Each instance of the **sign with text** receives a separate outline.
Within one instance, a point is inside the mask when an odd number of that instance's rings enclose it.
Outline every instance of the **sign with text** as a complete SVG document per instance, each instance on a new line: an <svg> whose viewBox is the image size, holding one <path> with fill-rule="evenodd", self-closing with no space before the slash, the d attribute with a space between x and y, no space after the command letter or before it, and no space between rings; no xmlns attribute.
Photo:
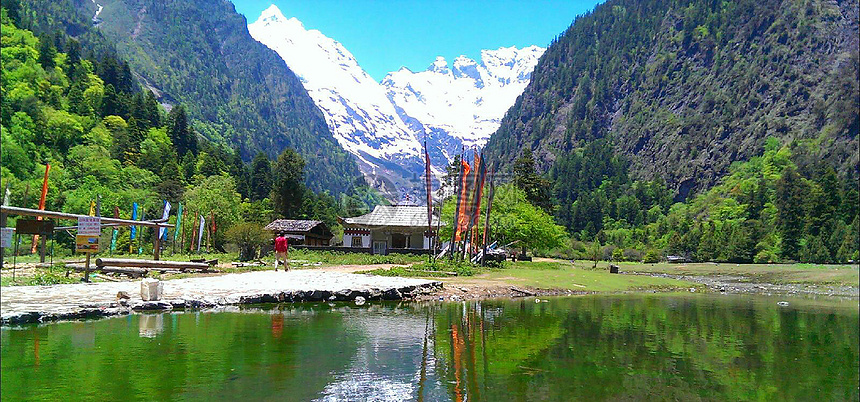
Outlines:
<svg viewBox="0 0 860 402"><path fill-rule="evenodd" d="M98 252L99 248L99 236L76 235L76 244L75 248L76 252L85 253L94 253Z"/></svg>
<svg viewBox="0 0 860 402"><path fill-rule="evenodd" d="M77 236L100 236L101 232L101 228L100 217L78 217L78 227Z"/></svg>
<svg viewBox="0 0 860 402"><path fill-rule="evenodd" d="M0 228L0 247L5 248L12 248L13 228L3 227L5 228Z"/></svg>

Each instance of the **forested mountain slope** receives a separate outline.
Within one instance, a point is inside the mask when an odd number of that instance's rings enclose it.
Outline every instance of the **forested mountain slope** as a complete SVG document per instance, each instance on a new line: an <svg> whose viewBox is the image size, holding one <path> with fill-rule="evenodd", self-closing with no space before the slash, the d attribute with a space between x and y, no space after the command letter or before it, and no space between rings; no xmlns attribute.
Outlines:
<svg viewBox="0 0 860 402"><path fill-rule="evenodd" d="M732 163L761 154L767 137L774 137L786 145L796 139L812 139L818 145L793 154L802 169L804 160L827 160L842 176L858 177L858 1L789 1L767 0L714 1L656 1L610 0L575 20L571 27L553 42L536 67L529 86L507 114L485 148L489 155L508 168L524 147L534 149L540 167L546 171L556 159L599 138L610 137L615 152L630 158L632 176L639 179L664 179L680 198L715 184Z"/></svg>
<svg viewBox="0 0 860 402"><path fill-rule="evenodd" d="M158 96L160 102L167 104L180 103L186 107L195 128L205 137L215 142L237 148L246 161L261 150L273 158L287 147L295 148L307 161L307 184L311 189L341 192L351 187L359 172L351 156L341 149L334 140L321 114L297 78L274 52L257 42L249 35L244 17L235 12L234 6L227 0L181 1L111 0L94 2L87 0L69 0L58 2L36 1L25 4L34 31L49 34L60 27L73 36L79 35L82 40L102 36L114 44L119 55L128 60L135 77ZM101 12L93 18L100 5Z"/></svg>

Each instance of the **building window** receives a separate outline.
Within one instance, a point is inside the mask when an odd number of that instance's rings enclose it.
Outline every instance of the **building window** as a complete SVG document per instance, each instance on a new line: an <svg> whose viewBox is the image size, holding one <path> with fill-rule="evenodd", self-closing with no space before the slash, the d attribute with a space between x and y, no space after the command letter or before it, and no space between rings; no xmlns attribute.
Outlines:
<svg viewBox="0 0 860 402"><path fill-rule="evenodd" d="M363 246L363 244L361 236L353 236L352 239L351 247L357 247L359 248Z"/></svg>

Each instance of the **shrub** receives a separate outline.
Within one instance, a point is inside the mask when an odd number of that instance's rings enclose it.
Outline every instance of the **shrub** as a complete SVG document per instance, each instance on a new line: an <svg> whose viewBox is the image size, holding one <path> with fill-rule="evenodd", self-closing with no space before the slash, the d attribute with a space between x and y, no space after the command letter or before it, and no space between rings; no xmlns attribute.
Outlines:
<svg viewBox="0 0 860 402"><path fill-rule="evenodd" d="M236 225L227 230L226 236L229 241L235 243L239 249L239 261L247 261L255 258L259 247L269 241L269 234L260 224L249 222L244 222Z"/></svg>
<svg viewBox="0 0 860 402"><path fill-rule="evenodd" d="M646 252L646 253L643 259L643 263L655 263L660 262L661 258L659 254L656 250L652 249L651 249Z"/></svg>

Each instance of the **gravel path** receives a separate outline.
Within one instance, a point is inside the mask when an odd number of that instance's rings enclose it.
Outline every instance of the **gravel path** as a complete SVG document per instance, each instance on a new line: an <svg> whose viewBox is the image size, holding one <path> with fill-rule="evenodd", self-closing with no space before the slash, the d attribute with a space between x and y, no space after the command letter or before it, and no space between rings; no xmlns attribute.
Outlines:
<svg viewBox="0 0 860 402"><path fill-rule="evenodd" d="M189 278L163 281L164 290L162 302L144 302L140 296L140 282L110 282L45 286L23 286L3 287L0 297L0 313L4 325L127 313L131 310L167 309L190 307L210 307L226 305L274 302L339 300L353 300L359 296L369 299L397 299L413 297L419 294L435 291L442 287L441 282L421 279L377 276L310 270L294 270L288 272L263 271L207 277ZM131 297L127 300L117 300L118 292L125 292Z"/></svg>

